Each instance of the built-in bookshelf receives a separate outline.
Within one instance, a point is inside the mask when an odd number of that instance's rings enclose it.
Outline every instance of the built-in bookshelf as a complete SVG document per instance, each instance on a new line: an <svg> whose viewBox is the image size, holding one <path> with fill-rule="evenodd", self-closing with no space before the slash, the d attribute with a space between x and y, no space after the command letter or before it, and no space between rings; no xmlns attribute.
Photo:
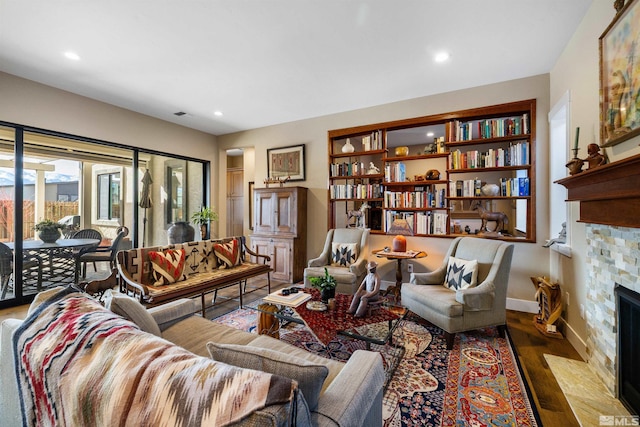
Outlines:
<svg viewBox="0 0 640 427"><path fill-rule="evenodd" d="M386 234L394 220L404 219L418 236L448 237L471 234L476 236L535 242L535 99L511 103L329 131L329 228L356 226L353 211L361 211L372 234ZM508 220L504 230L494 234L496 224L487 223L487 229L482 231L478 210L503 212Z"/></svg>

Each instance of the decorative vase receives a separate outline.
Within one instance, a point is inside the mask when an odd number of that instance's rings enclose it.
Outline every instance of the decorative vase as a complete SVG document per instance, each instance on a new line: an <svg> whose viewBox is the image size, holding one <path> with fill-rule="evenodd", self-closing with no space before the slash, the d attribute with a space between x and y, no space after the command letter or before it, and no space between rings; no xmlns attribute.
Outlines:
<svg viewBox="0 0 640 427"><path fill-rule="evenodd" d="M168 240L169 244L181 243L193 241L195 236L195 229L187 222L179 221L172 224L167 231L168 235Z"/></svg>
<svg viewBox="0 0 640 427"><path fill-rule="evenodd" d="M497 184L485 184L485 185L481 187L481 191L482 195L487 196L496 196L499 194L500 188Z"/></svg>
<svg viewBox="0 0 640 427"><path fill-rule="evenodd" d="M321 292L321 301L326 304L331 298L335 298L335 288L330 288L332 289L322 289Z"/></svg>
<svg viewBox="0 0 640 427"><path fill-rule="evenodd" d="M38 234L39 239L46 243L55 243L57 239L59 239L61 236L60 230L56 228L52 229L47 229L39 231Z"/></svg>
<svg viewBox="0 0 640 427"><path fill-rule="evenodd" d="M400 157L408 156L409 150L408 146L401 146L395 148L395 156Z"/></svg>
<svg viewBox="0 0 640 427"><path fill-rule="evenodd" d="M342 152L345 153L352 153L355 151L355 147L351 144L350 139L351 138L347 138L345 145L342 148Z"/></svg>
<svg viewBox="0 0 640 427"><path fill-rule="evenodd" d="M208 229L207 224L201 224L200 227L201 236L202 240L207 240L209 237L208 233Z"/></svg>

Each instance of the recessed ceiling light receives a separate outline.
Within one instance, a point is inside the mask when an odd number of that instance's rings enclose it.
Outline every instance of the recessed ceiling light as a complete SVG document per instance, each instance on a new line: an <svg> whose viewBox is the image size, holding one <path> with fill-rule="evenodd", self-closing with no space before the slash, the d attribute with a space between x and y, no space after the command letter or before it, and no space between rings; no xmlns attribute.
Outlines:
<svg viewBox="0 0 640 427"><path fill-rule="evenodd" d="M426 136L428 137L432 137L434 136L434 132L427 132Z"/></svg>
<svg viewBox="0 0 640 427"><path fill-rule="evenodd" d="M223 116L223 113L220 111L215 111L214 114L216 116Z"/></svg>
<svg viewBox="0 0 640 427"><path fill-rule="evenodd" d="M64 53L64 56L68 59L77 61L80 60L80 56L76 53L71 51L68 51Z"/></svg>
<svg viewBox="0 0 640 427"><path fill-rule="evenodd" d="M450 57L449 53L444 51L436 54L434 57L435 62L441 63L447 61Z"/></svg>

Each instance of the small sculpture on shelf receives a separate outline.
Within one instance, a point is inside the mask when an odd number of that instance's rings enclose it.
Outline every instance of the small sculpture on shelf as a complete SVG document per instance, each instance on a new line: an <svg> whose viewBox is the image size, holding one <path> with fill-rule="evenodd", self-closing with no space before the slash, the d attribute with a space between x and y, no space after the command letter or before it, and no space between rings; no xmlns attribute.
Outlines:
<svg viewBox="0 0 640 427"><path fill-rule="evenodd" d="M365 201L358 210L349 210L347 214L347 228L366 228L366 212L371 206ZM355 218L355 223L350 225L350 223L353 218Z"/></svg>
<svg viewBox="0 0 640 427"><path fill-rule="evenodd" d="M269 184L279 184L280 187L283 187L286 182L292 177L288 176L286 178L282 179L280 177L274 178L266 178L264 181L265 186L266 184L266 188L269 188Z"/></svg>
<svg viewBox="0 0 640 427"><path fill-rule="evenodd" d="M600 148L597 144L593 143L588 145L587 149L588 151L588 155L587 159L585 159L588 164L588 169L592 169L604 165L606 162L606 157L600 152Z"/></svg>
<svg viewBox="0 0 640 427"><path fill-rule="evenodd" d="M437 149L437 148L436 144L432 143L430 143L426 145L424 150L424 154L432 154L436 153Z"/></svg>
<svg viewBox="0 0 640 427"><path fill-rule="evenodd" d="M534 316L534 326L544 335L556 338L562 338L562 334L557 329L556 323L559 319L562 311L561 291L558 283L551 283L550 278L544 277L530 277L537 290L535 297L539 304L539 310L538 314Z"/></svg>
<svg viewBox="0 0 640 427"><path fill-rule="evenodd" d="M352 314L356 317L364 317L369 311L372 304L376 304L380 298L380 287L381 281L380 277L377 273L377 263L371 260L367 265L367 274L353 297L352 301L347 313Z"/></svg>
<svg viewBox="0 0 640 427"><path fill-rule="evenodd" d="M566 226L566 222L562 222L562 229L558 236L558 237L551 239L546 241L543 247L547 248L552 246L554 244L559 243L557 244L562 244L566 243L566 233L567 235Z"/></svg>
<svg viewBox="0 0 640 427"><path fill-rule="evenodd" d="M372 162L371 161L367 172L368 175L378 174L380 173L380 169Z"/></svg>
<svg viewBox="0 0 640 427"><path fill-rule="evenodd" d="M434 169L431 169L426 172L425 177L426 180L439 180L440 178L440 173L438 170Z"/></svg>
<svg viewBox="0 0 640 427"><path fill-rule="evenodd" d="M482 221L480 230L481 234L486 236L491 235L499 235L504 229L505 224L508 224L508 218L506 214L502 212L493 212L485 209L479 201L475 201L472 205L472 210L478 210L480 217ZM496 228L492 231L488 230L487 223L490 221L496 221Z"/></svg>

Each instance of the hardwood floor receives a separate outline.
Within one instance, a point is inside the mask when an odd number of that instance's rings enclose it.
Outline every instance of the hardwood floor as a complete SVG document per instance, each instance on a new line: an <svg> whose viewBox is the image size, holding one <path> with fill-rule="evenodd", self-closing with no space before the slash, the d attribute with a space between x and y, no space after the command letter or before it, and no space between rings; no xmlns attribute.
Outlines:
<svg viewBox="0 0 640 427"><path fill-rule="evenodd" d="M579 425L544 358L545 353L582 361L579 355L566 339L557 339L546 337L538 332L532 322L533 314L511 311L507 311L507 323L510 336L516 348L523 372L531 389L532 398L540 416L541 424L545 426L557 426L570 427ZM9 318L23 319L27 314L28 305L0 310L0 321ZM237 308L237 301L230 300L207 313L210 318L218 316ZM254 292L246 301L262 296L263 292ZM283 284L273 283L272 290L284 286Z"/></svg>
<svg viewBox="0 0 640 427"><path fill-rule="evenodd" d="M526 378L531 390L532 398L538 410L542 426L556 426L571 427L580 425L574 415L543 355L550 354L576 360L583 360L567 340L547 337L541 334L533 325L533 314L511 311L507 311L507 324L510 336L515 347Z"/></svg>

